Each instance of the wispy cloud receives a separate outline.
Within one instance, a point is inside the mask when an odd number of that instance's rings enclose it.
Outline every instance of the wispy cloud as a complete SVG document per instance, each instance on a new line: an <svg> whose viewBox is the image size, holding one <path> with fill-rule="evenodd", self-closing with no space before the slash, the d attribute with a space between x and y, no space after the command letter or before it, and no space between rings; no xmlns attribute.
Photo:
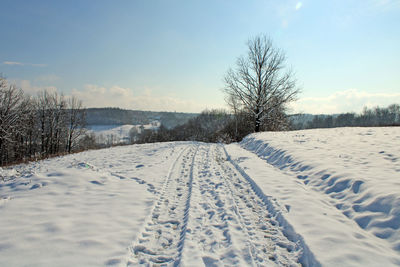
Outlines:
<svg viewBox="0 0 400 267"><path fill-rule="evenodd" d="M296 10L300 10L298 9L302 8L303 4L302 2L298 2L295 7Z"/></svg>
<svg viewBox="0 0 400 267"><path fill-rule="evenodd" d="M3 64L6 65L23 66L28 66L41 67L45 67L48 65L46 64L41 64L27 63L11 61L3 61Z"/></svg>
<svg viewBox="0 0 400 267"><path fill-rule="evenodd" d="M316 114L330 114L348 112L360 112L365 107L370 107L379 106L384 107L394 103L400 103L400 93L370 93L355 89L351 89L337 92L325 97L308 97L299 99L297 102L292 104L293 112L302 112Z"/></svg>
<svg viewBox="0 0 400 267"><path fill-rule="evenodd" d="M5 65L18 65L23 66L24 64L20 62L5 61L2 63Z"/></svg>

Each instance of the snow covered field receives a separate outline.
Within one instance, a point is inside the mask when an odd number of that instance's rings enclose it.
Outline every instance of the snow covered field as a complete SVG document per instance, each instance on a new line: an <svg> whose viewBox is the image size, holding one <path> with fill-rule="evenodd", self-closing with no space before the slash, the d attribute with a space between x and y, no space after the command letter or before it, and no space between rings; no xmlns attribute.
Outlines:
<svg viewBox="0 0 400 267"><path fill-rule="evenodd" d="M94 133L96 138L96 143L99 144L115 145L116 144L128 144L130 141L130 130L133 128L137 128L138 130L138 126L132 125L93 125L89 127L89 133Z"/></svg>
<svg viewBox="0 0 400 267"><path fill-rule="evenodd" d="M400 127L388 127L384 128L349 128L321 129L287 132L252 134L242 141L241 147L252 152L240 165L262 188L264 193L277 197L279 203L288 208L287 219L305 239L310 248L324 264L346 266L351 264L361 266L381 266L400 265ZM255 161L260 160L273 165L283 176L266 175L266 172L257 170L261 164Z"/></svg>
<svg viewBox="0 0 400 267"><path fill-rule="evenodd" d="M96 137L96 142L99 144L128 144L130 141L130 132L132 128L136 129L137 133L141 133L142 129L157 130L160 126L160 121L154 121L150 124L144 125L133 125L129 124L123 125L92 125L88 127L89 133L93 132Z"/></svg>
<svg viewBox="0 0 400 267"><path fill-rule="evenodd" d="M130 266L159 264L169 266L320 266L395 266L400 264L400 128L340 128L336 129L252 134L239 144L224 145L189 142L160 143L119 147L81 153L16 167L10 170L0 170L3 179L0 183L0 266Z"/></svg>

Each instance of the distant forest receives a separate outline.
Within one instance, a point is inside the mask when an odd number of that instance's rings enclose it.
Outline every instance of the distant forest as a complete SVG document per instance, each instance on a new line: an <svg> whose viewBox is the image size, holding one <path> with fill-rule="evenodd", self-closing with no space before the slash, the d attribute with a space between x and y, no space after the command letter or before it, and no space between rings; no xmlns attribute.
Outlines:
<svg viewBox="0 0 400 267"><path fill-rule="evenodd" d="M199 124L204 118L204 114L209 114L210 120L213 121L212 117L218 117L217 121L221 124L220 119L222 115L227 121L233 118L225 111L217 110L209 111L205 111L201 114L191 113L142 111L136 110L128 110L117 108L88 108L86 111L86 123L88 126L93 125L122 125L126 124L139 125L144 125L149 124L154 121L159 121L163 127L170 129L187 124L190 120L191 125L196 120ZM279 130L295 130L319 128L347 127L350 126L368 127L381 126L400 126L400 105L393 104L385 108L380 107L368 108L364 108L361 113L347 113L327 115L322 114L318 115L308 114L297 114L287 115L288 121L285 128ZM200 116L202 120L195 119ZM273 128L266 130L277 130ZM222 125L226 124L225 121Z"/></svg>
<svg viewBox="0 0 400 267"><path fill-rule="evenodd" d="M302 114L290 115L291 129L294 130L321 128L348 127L352 126L355 127L366 127L389 126L400 126L400 104L393 104L385 108L380 107L370 108L364 108L360 114L352 113L346 113L330 115L318 115Z"/></svg>
<svg viewBox="0 0 400 267"><path fill-rule="evenodd" d="M145 125L150 123L156 120L160 122L166 128L170 129L179 125L185 124L188 120L200 115L193 113L167 112L139 111L140 110L128 110L117 108L87 108L86 111L86 122L88 126L93 125L122 125L126 124L139 125Z"/></svg>

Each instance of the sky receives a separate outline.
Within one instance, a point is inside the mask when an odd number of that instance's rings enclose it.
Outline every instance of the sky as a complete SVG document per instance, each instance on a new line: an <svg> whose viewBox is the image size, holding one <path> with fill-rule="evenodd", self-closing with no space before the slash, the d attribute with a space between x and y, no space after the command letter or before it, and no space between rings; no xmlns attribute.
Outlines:
<svg viewBox="0 0 400 267"><path fill-rule="evenodd" d="M189 112L199 112L205 109L226 108L223 79L228 69L235 66L237 58L247 52L246 44L249 39L260 34L265 34L273 40L274 46L283 50L287 57L287 67L293 69L296 74L297 84L301 90L297 101L291 105L291 112L319 113L360 112L364 106L386 106L400 101L400 0L332 0L328 1L312 0L250 0L246 1L226 0L115 0L77 0L65 1L43 0L2 0L0 20L1 37L0 46L0 74L32 95L43 89L55 90L67 96L73 95L81 99L86 107L116 107L141 110Z"/></svg>

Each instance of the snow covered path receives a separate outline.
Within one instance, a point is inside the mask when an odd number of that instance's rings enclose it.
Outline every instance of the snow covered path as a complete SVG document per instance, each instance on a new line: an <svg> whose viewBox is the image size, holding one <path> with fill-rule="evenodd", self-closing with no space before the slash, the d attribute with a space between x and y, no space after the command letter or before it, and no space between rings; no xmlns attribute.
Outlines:
<svg viewBox="0 0 400 267"><path fill-rule="evenodd" d="M207 144L193 144L184 151L177 159L170 170L165 182L159 199L154 206L149 220L131 249L132 253L127 265L150 265L154 263L171 265L196 266L202 265L209 266L298 266L302 260L304 248L299 245L295 240L290 240L285 235L279 222L274 219L275 214L270 214L268 205L257 194L251 185L228 159L226 152L222 146ZM310 264L313 260L309 254L309 262L303 261L304 264Z"/></svg>

